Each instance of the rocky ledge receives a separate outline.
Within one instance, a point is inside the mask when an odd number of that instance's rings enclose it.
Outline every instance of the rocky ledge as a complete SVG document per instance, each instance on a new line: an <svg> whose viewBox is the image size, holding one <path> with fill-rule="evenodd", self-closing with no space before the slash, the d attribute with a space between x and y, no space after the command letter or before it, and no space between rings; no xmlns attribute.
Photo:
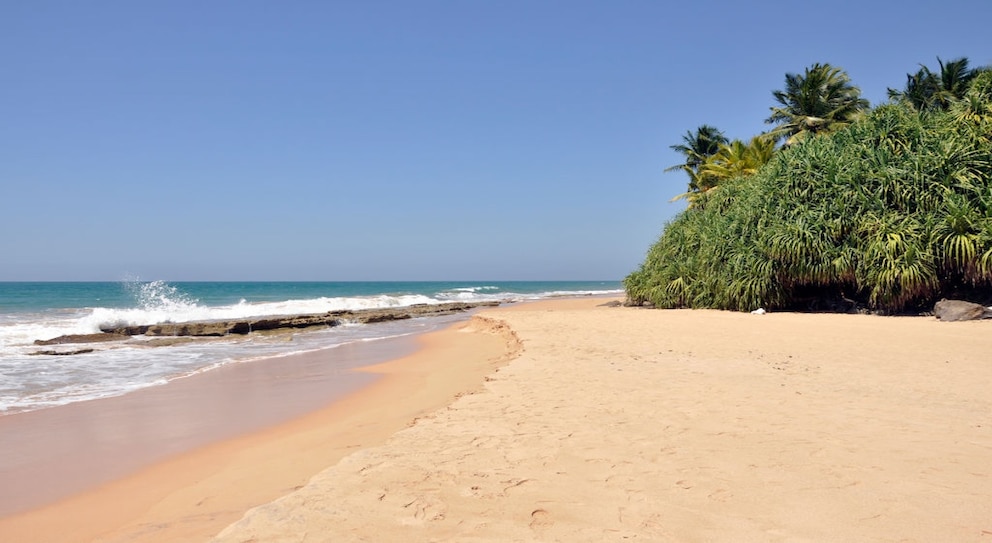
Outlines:
<svg viewBox="0 0 992 543"><path fill-rule="evenodd" d="M499 306L499 302L488 302L466 303L455 302L442 304L420 304L402 307L360 310L343 310L317 314L259 317L240 319L200 321L133 326L101 326L101 334L68 335L46 340L35 340L36 345L55 345L77 343L88 343L123 340L135 335L162 336L216 337L237 334L284 329L302 329L312 327L331 327L349 323L363 324L406 319L417 317L437 316L461 312L479 307Z"/></svg>

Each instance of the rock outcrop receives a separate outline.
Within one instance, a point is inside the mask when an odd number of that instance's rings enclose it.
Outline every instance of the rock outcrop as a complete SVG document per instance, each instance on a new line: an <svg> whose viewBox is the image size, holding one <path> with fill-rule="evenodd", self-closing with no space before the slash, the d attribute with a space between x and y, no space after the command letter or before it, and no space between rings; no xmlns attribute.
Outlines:
<svg viewBox="0 0 992 543"><path fill-rule="evenodd" d="M136 326L126 325L111 325L101 326L102 333L60 336L52 339L34 341L38 345L54 345L72 343L88 343L121 340L137 335L168 337L216 337L234 334L242 335L254 332L284 329L300 329L321 326L330 327L348 323L365 324L421 317L446 315L484 306L497 306L500 302L489 302L467 303L455 302L442 304L420 304L402 307L361 310L346 310L315 314L260 317L226 320L218 320L172 323L170 322Z"/></svg>
<svg viewBox="0 0 992 543"><path fill-rule="evenodd" d="M92 353L95 349L91 348L78 348L80 349L60 350L41 350L34 352L28 354L32 355L64 356Z"/></svg>
<svg viewBox="0 0 992 543"><path fill-rule="evenodd" d="M41 346L66 344L87 343L93 343L115 341L121 341L129 339L129 335L114 333L101 332L101 333L65 335L46 340L35 340L33 344Z"/></svg>
<svg viewBox="0 0 992 543"><path fill-rule="evenodd" d="M948 322L972 320L992 318L992 310L976 303L969 302L958 300L945 300L937 301L934 308L934 313L937 319Z"/></svg>

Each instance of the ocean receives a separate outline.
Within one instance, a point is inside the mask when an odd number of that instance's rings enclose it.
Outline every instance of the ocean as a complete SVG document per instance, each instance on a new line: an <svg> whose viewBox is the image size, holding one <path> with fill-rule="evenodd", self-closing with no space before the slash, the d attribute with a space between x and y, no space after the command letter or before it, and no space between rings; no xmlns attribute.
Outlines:
<svg viewBox="0 0 992 543"><path fill-rule="evenodd" d="M318 313L336 310L381 308L460 301L470 302L489 301L514 302L549 298L622 294L622 286L618 281L487 282L173 282L136 280L120 282L0 282L0 416L122 394L233 363L318 350L420 333L441 327L464 316L431 317L365 325L352 325L294 332L287 341L287 335L251 335L151 348L141 346L141 342L87 344L94 352L64 356L37 354L42 349L33 342L70 334L97 333L104 324L139 325L160 323ZM333 362L347 368L347 359Z"/></svg>

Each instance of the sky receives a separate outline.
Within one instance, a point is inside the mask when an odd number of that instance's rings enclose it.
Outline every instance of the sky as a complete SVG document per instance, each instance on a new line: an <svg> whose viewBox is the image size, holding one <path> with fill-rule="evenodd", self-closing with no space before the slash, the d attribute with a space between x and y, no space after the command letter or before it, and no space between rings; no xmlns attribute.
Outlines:
<svg viewBox="0 0 992 543"><path fill-rule="evenodd" d="M685 204L669 200L687 187L684 173L662 171L681 159L668 147L705 122L743 140L771 128L763 122L786 75L823 61L844 69L874 106L923 64L967 56L975 66L992 64L988 27L992 3L979 0L907 1L768 2L386 0L61 1L0 2L0 280L232 280L620 280L639 266L648 248Z"/></svg>

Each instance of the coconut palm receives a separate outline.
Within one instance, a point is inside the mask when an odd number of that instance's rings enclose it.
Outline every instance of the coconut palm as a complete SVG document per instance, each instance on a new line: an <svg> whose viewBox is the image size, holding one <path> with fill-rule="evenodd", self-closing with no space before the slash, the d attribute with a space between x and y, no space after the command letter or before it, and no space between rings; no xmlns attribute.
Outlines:
<svg viewBox="0 0 992 543"><path fill-rule="evenodd" d="M924 65L914 74L907 74L907 82L903 91L899 91L889 88L888 93L890 98L908 105L919 111L925 111L934 110L945 111L949 109L953 103L964 98L972 80L985 69L981 68L975 69L969 68L969 61L967 57L963 57L945 62L938 57L940 69L937 74Z"/></svg>
<svg viewBox="0 0 992 543"><path fill-rule="evenodd" d="M735 140L728 144L721 145L718 151L707 159L698 169L699 175L700 190L705 191L716 187L720 182L739 177L745 177L754 174L775 155L775 142L773 138L766 136L756 136L746 144L740 140Z"/></svg>
<svg viewBox="0 0 992 543"><path fill-rule="evenodd" d="M773 157L776 151L775 140L767 135L760 135L751 139L748 143L738 140L721 144L716 151L699 164L691 177L690 190L677 196L673 200L688 199L690 208L695 206L702 195L716 188L727 180L753 175Z"/></svg>
<svg viewBox="0 0 992 543"><path fill-rule="evenodd" d="M699 190L697 177L700 165L719 150L720 146L728 142L727 137L719 130L711 125L703 124L697 128L695 132L687 131L682 138L682 143L670 146L671 149L680 153L685 157L685 162L668 167L663 171L683 170L690 176L689 187L690 191Z"/></svg>
<svg viewBox="0 0 992 543"><path fill-rule="evenodd" d="M869 107L868 101L862 98L859 88L851 84L849 76L842 70L829 64L817 63L805 70L804 74L786 74L784 90L773 91L773 95L780 106L770 108L772 113L765 123L778 125L768 133L777 140L784 139L786 147L793 145L812 135L834 131L847 125Z"/></svg>
<svg viewBox="0 0 992 543"><path fill-rule="evenodd" d="M918 111L930 109L931 98L937 93L937 82L936 78L929 69L924 66L914 74L907 74L907 80L903 91L898 91L889 87L888 92L890 99L906 104Z"/></svg>

